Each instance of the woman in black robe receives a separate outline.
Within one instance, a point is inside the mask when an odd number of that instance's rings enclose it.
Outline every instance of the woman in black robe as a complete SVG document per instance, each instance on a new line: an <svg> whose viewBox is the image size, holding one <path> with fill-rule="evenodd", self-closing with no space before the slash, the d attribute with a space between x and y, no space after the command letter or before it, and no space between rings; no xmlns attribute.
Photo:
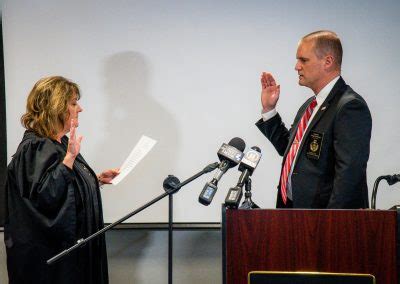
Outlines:
<svg viewBox="0 0 400 284"><path fill-rule="evenodd" d="M6 189L7 208L4 234L7 256L9 283L108 283L107 260L104 234L51 265L46 264L47 260L67 248L75 244L78 239L84 238L104 227L99 184L109 183L118 174L118 170L107 170L97 176L79 153L82 136L76 136L76 128L79 124L78 115L82 110L78 102L80 95L78 85L62 77L56 76L41 79L37 82L28 96L26 113L22 116L21 121L26 130L23 138L8 167ZM70 131L69 140L65 135Z"/></svg>

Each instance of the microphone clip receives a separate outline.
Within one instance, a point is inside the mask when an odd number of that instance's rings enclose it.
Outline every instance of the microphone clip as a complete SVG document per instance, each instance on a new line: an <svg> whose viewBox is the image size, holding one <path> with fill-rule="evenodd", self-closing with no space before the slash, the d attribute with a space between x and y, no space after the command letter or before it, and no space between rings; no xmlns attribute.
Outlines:
<svg viewBox="0 0 400 284"><path fill-rule="evenodd" d="M180 181L176 176L172 175L168 175L168 177L164 179L163 183L163 187L166 193L174 193L180 189L178 186L180 183Z"/></svg>
<svg viewBox="0 0 400 284"><path fill-rule="evenodd" d="M252 181L250 177L249 177L245 185L245 200L244 200L239 208L240 209L252 209L261 208L256 204L254 203L251 197L252 197L251 188L252 190Z"/></svg>

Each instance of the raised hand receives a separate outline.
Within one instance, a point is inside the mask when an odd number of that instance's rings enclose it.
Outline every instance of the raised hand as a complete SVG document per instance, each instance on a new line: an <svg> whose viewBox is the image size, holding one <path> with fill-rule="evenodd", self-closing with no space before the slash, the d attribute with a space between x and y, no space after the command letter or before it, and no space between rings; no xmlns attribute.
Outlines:
<svg viewBox="0 0 400 284"><path fill-rule="evenodd" d="M100 174L97 177L101 185L102 184L110 184L111 182L120 172L119 168L115 169L109 169L104 171Z"/></svg>
<svg viewBox="0 0 400 284"><path fill-rule="evenodd" d="M272 75L272 74L264 72L261 75L261 88L262 86L261 95L261 102L264 113L265 112L269 111L275 108L278 100L279 100L280 90L280 85L277 85L275 80Z"/></svg>
<svg viewBox="0 0 400 284"><path fill-rule="evenodd" d="M66 155L63 161L63 163L67 166L72 169L75 159L79 153L80 149L81 143L83 136L79 135L80 136L76 137L76 127L74 119L71 119L70 136L68 143L68 146Z"/></svg>

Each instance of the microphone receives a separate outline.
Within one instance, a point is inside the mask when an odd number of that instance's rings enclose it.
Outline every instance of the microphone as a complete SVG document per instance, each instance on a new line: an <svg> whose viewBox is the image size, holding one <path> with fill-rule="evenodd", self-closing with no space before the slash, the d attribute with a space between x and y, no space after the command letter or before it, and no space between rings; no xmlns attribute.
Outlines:
<svg viewBox="0 0 400 284"><path fill-rule="evenodd" d="M237 185L234 187L229 189L228 193L225 200L225 205L234 208L238 207L243 194L242 192L244 184L247 182L257 166L261 158L261 151L259 147L253 146L244 156L239 166L239 169L242 173L239 178Z"/></svg>
<svg viewBox="0 0 400 284"><path fill-rule="evenodd" d="M375 181L372 193L371 200L371 207L372 209L376 209L376 199L378 187L379 182L384 179L385 180L386 180L389 186L390 186L400 181L400 174L395 174L393 175L389 175L379 176Z"/></svg>
<svg viewBox="0 0 400 284"><path fill-rule="evenodd" d="M217 190L217 185L223 174L225 174L228 169L233 167L237 165L241 160L243 156L243 152L245 148L245 142L240 137L232 138L228 144L224 143L222 145L218 151L217 154L221 162L211 182L207 182L204 187L198 199L201 204L208 206L211 202Z"/></svg>
<svg viewBox="0 0 400 284"><path fill-rule="evenodd" d="M395 175L391 175L383 176L383 180L384 178L390 186L400 181L400 174L393 174Z"/></svg>

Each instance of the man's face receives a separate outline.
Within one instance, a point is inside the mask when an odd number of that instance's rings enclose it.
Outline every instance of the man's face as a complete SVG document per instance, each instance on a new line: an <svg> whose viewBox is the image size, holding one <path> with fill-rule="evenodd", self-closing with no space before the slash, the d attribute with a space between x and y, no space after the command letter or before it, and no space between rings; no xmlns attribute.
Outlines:
<svg viewBox="0 0 400 284"><path fill-rule="evenodd" d="M299 77L299 85L304 86L311 88L315 92L319 92L320 85L324 74L324 58L319 59L316 55L314 51L314 42L310 40L306 41L301 41L299 44L296 55L297 63L296 61L295 69L298 73Z"/></svg>

